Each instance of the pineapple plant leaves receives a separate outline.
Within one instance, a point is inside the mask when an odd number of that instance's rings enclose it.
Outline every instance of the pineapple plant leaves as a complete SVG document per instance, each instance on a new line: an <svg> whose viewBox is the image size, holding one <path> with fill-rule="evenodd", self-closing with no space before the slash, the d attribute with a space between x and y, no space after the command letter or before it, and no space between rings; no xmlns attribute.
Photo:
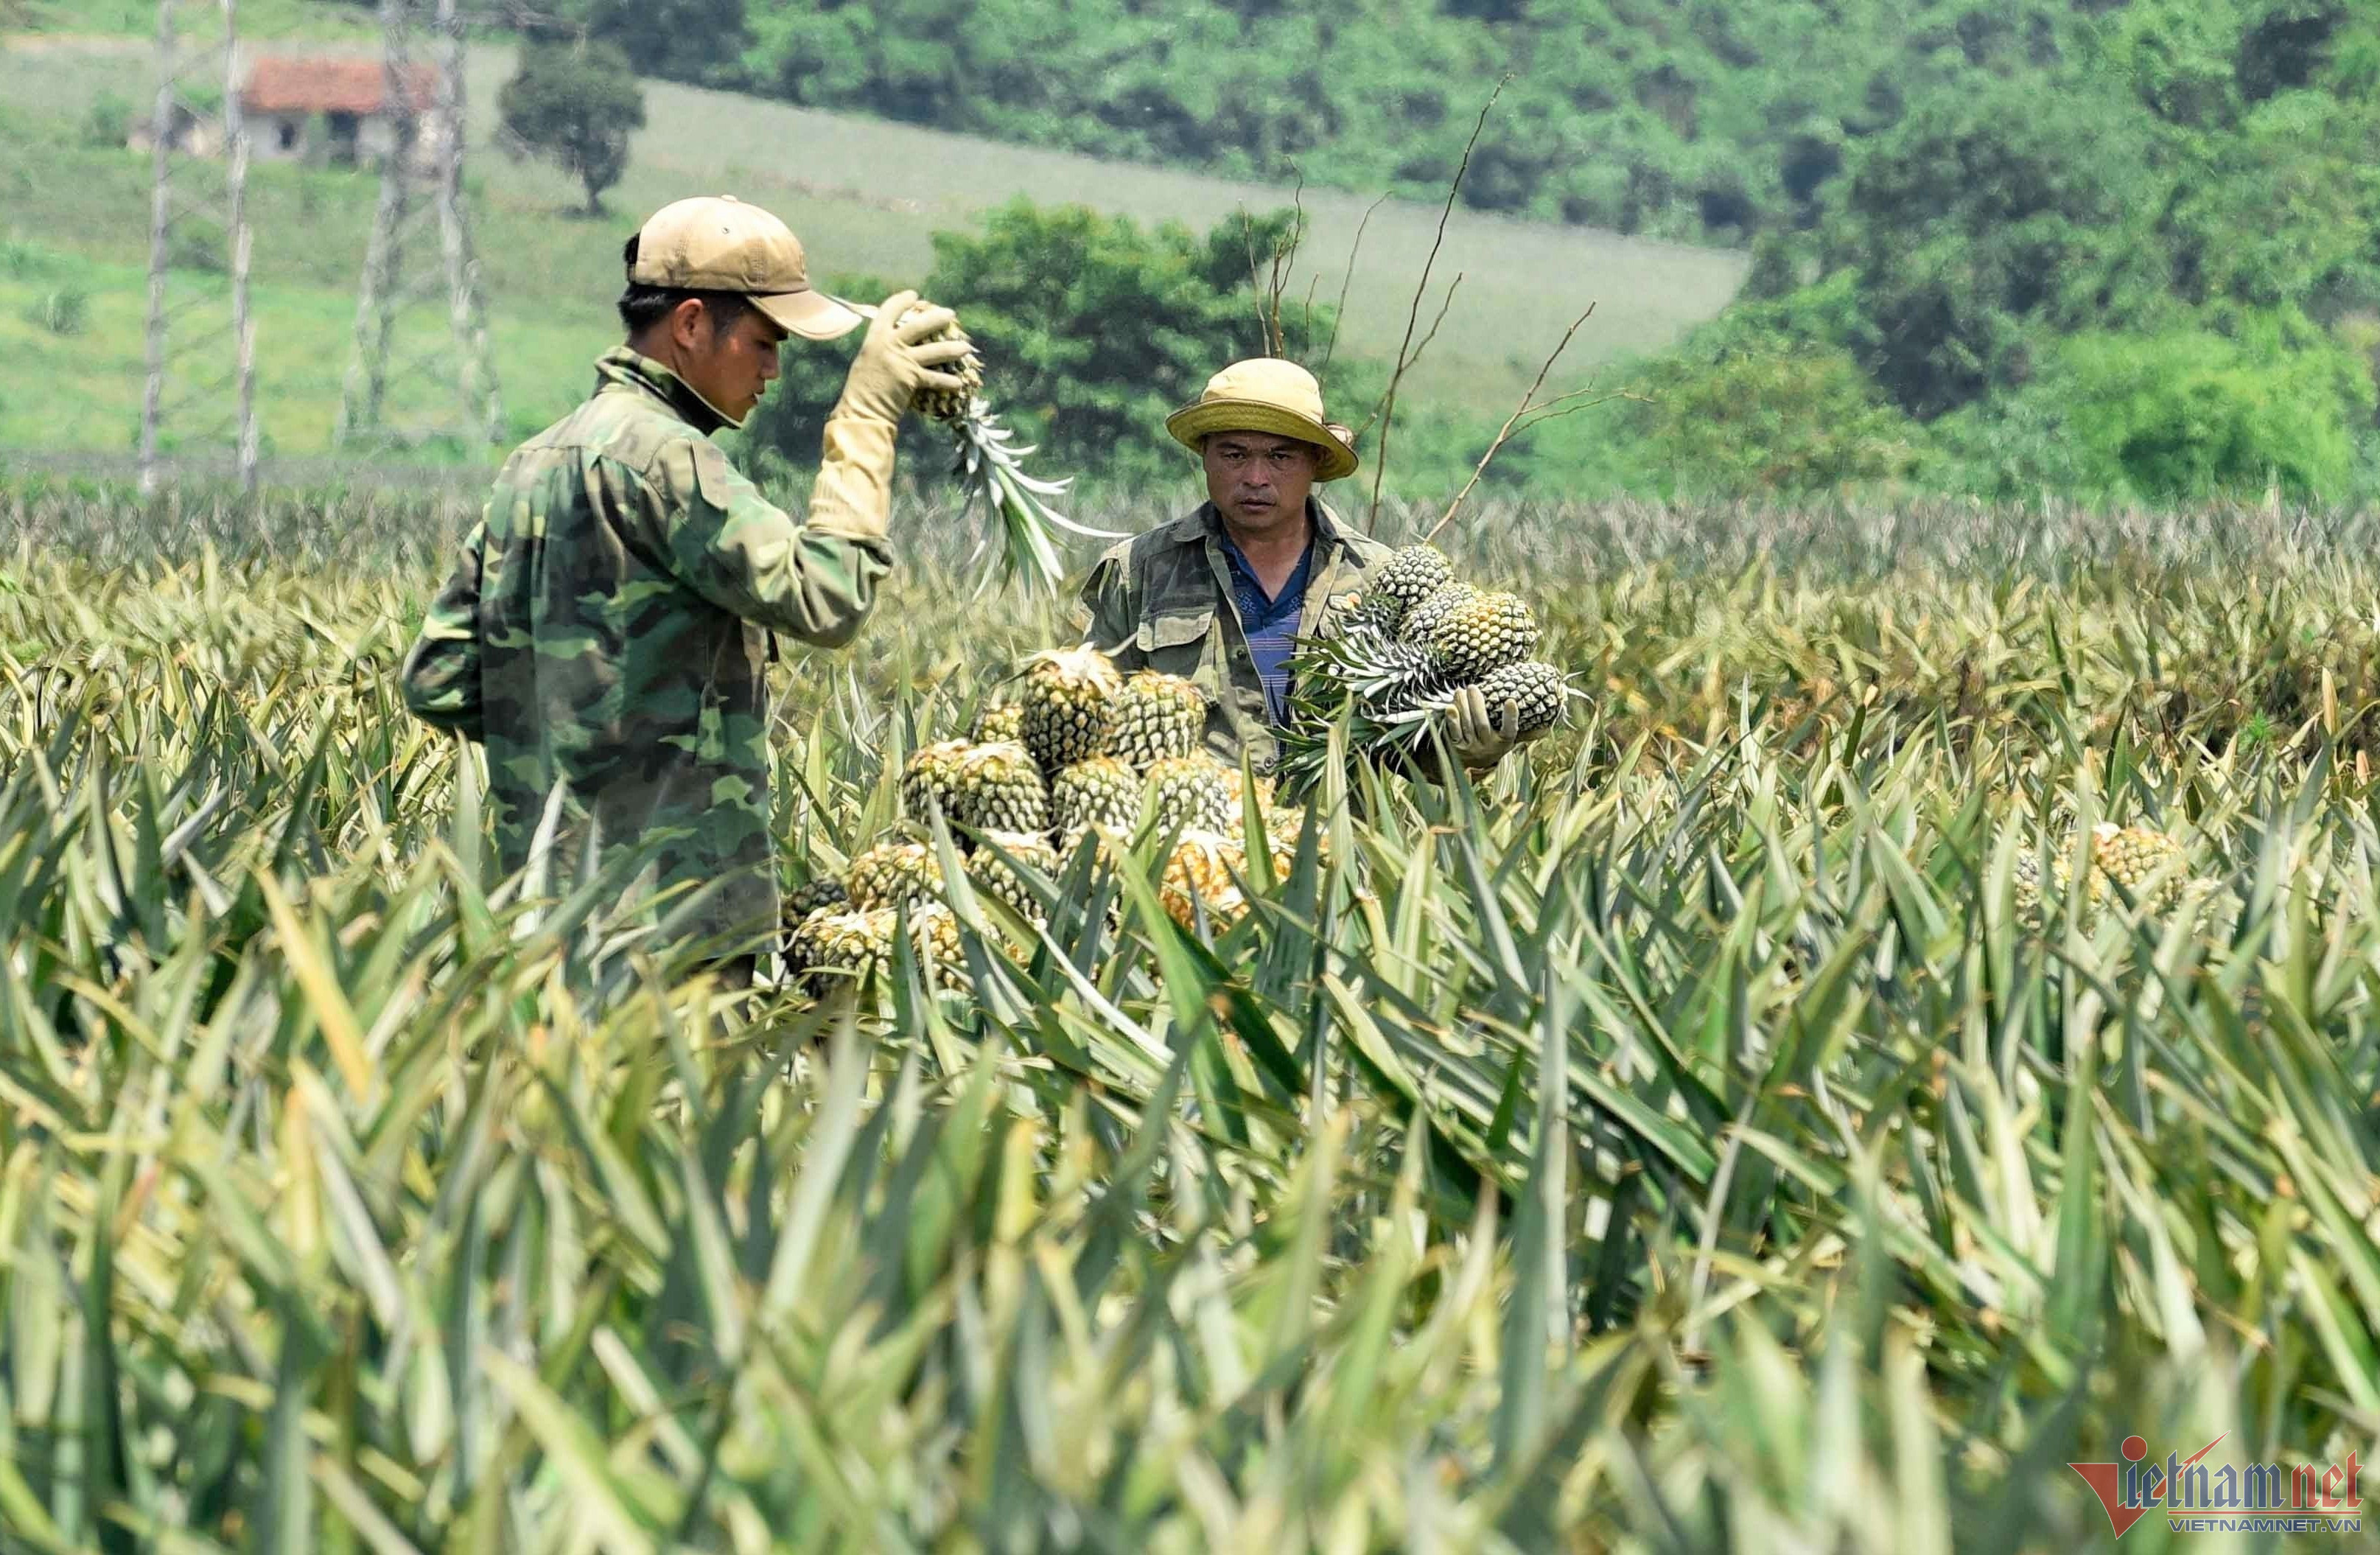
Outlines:
<svg viewBox="0 0 2380 1555"><path fill-rule="evenodd" d="M1184 840L1148 826L1027 843L959 820L961 759L1007 744L977 786L1022 788L1014 729L964 724L997 675L982 646L896 594L868 662L795 662L778 824L799 886L878 872L873 988L771 981L729 998L621 907L628 878L555 854L542 898L480 855L475 765L399 717L373 643L403 638L406 589L352 565L17 563L0 607L0 1540L37 1549L612 1548L932 1548L974 1537L1175 1548L1449 1541L1498 1548L1719 1548L1753 1526L1808 1549L2074 1548L2104 1514L2066 1469L2135 1433L2184 1452L2228 1431L2244 1461L2343 1460L2379 1411L2380 1265L2371 1251L2380 1050L2368 983L2380 928L2358 682L2368 562L2273 560L2252 609L2238 569L2146 577L2073 551L2029 590L1925 569L1787 579L1767 569L1525 572L1495 548L1463 559L1547 582L1546 638L1597 700L1524 784L1412 786L1342 759L1292 818L1232 772L1230 832ZM1692 519L1705 546L1774 517L1636 514L1638 539ZM147 509L76 509L91 545L119 545ZM970 624L1021 648L1049 629L1021 608ZM1108 789L1146 782L1122 748L1091 770ZM2309 735L2239 740L2244 706ZM2012 553L2025 517L1971 514ZM946 600L958 572L892 583Z"/></svg>

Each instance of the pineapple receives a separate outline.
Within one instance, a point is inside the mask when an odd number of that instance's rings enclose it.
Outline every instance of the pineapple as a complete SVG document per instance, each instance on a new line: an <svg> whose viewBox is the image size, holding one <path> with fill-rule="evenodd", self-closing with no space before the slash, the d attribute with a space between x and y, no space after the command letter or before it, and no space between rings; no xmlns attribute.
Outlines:
<svg viewBox="0 0 2380 1555"><path fill-rule="evenodd" d="M1294 864L1302 821L1293 818L1285 823L1269 813L1266 821L1266 838L1272 876L1276 880L1285 879ZM1235 828L1230 834L1224 860L1244 881L1250 878L1249 857L1252 842L1243 829Z"/></svg>
<svg viewBox="0 0 2380 1555"><path fill-rule="evenodd" d="M979 846L969 861L969 877L979 889L1002 901L1028 920L1038 920L1046 915L1042 905L1008 860L1013 859L1047 876L1056 873L1060 857L1044 834L1037 832L987 832L981 840L988 846Z"/></svg>
<svg viewBox="0 0 2380 1555"><path fill-rule="evenodd" d="M1394 635L1409 612L1435 590L1453 581L1451 567L1443 553L1426 543L1398 549L1373 575L1367 590L1358 609L1357 621Z"/></svg>
<svg viewBox="0 0 2380 1555"><path fill-rule="evenodd" d="M789 956L806 989L821 994L837 980L866 984L890 973L902 915L893 908L843 911L824 907L807 917L793 937ZM908 918L912 945L940 987L954 987L961 954L955 917L944 906L930 905L917 908Z"/></svg>
<svg viewBox="0 0 2380 1555"><path fill-rule="evenodd" d="M1407 610L1398 626L1396 637L1401 642L1427 647L1439 623L1454 611L1479 598L1482 591L1468 583L1450 582L1433 590Z"/></svg>
<svg viewBox="0 0 2380 1555"><path fill-rule="evenodd" d="M1282 728L1274 772L1295 793L1309 794L1325 769L1335 727L1343 717L1349 721L1350 758L1392 765L1409 761L1427 745L1432 712L1448 705L1459 686L1444 674L1426 648L1390 637L1370 626L1357 626L1339 636L1306 640L1291 662L1292 713ZM1440 589L1421 610L1432 609L1440 599L1458 601L1463 596Z"/></svg>
<svg viewBox="0 0 2380 1555"><path fill-rule="evenodd" d="M841 908L849 902L849 894L844 881L832 876L811 881L785 893L783 901L783 917L787 925L797 925L814 912L823 908Z"/></svg>
<svg viewBox="0 0 2380 1555"><path fill-rule="evenodd" d="M810 914L795 930L790 949L792 962L812 991L820 991L839 978L863 982L887 970L898 914L887 909L839 910L827 906Z"/></svg>
<svg viewBox="0 0 2380 1555"><path fill-rule="evenodd" d="M931 849L917 842L892 842L868 849L853 858L845 879L851 905L863 910L897 907L906 902L914 905L928 903L941 885L941 869Z"/></svg>
<svg viewBox="0 0 2380 1555"><path fill-rule="evenodd" d="M945 422L958 422L965 418L978 402L984 383L984 364L979 355L971 350L967 356L939 370L960 378L965 386L958 390L921 388L913 395L913 408L922 417ZM924 340L920 344L969 339L954 322ZM934 306L921 299L902 316L902 323Z"/></svg>
<svg viewBox="0 0 2380 1555"><path fill-rule="evenodd" d="M1023 709L1019 703L1003 699L986 704L978 713L970 728L970 738L977 744L1021 742L1023 730Z"/></svg>
<svg viewBox="0 0 2380 1555"><path fill-rule="evenodd" d="M1560 670L1542 662L1525 661L1489 672L1478 683L1497 733L1510 739L1549 729L1560 721L1568 694L1567 681ZM1502 727L1508 703L1517 704L1519 719L1517 729Z"/></svg>
<svg viewBox="0 0 2380 1555"><path fill-rule="evenodd" d="M1148 786L1154 802L1159 827L1163 831L1183 830L1225 833L1232 830L1241 812L1238 773L1212 755L1202 751L1189 756L1165 759L1153 764L1148 774Z"/></svg>
<svg viewBox="0 0 2380 1555"><path fill-rule="evenodd" d="M1141 807L1141 779L1131 765L1117 757L1094 757L1062 771L1050 785L1054 825L1061 833L1073 834L1094 826L1129 833L1136 827Z"/></svg>
<svg viewBox="0 0 2380 1555"><path fill-rule="evenodd" d="M1111 661L1094 649L1048 650L1028 662L1023 697L1023 743L1046 771L1055 772L1094 756L1107 754L1113 734L1116 706L1123 683Z"/></svg>
<svg viewBox="0 0 2380 1555"><path fill-rule="evenodd" d="M2220 889L2215 881L2192 880L2174 867L2185 857L2180 844L2168 835L2149 828L2101 822L2093 829L2082 906L2085 924L2095 920L2102 907L2120 901L2117 886L2140 905L2160 914L2184 906L2202 918L2211 919ZM2012 896L2019 921L2038 928L2044 915L2043 881L2037 856L2028 851L2016 859ZM2061 848L2051 863L2051 880L2062 892L2070 888L2070 845Z"/></svg>
<svg viewBox="0 0 2380 1555"><path fill-rule="evenodd" d="M1267 839L1276 856L1284 861L1293 859L1307 825L1308 810L1297 808L1272 806L1263 811L1263 824ZM1326 826L1318 832L1318 843L1327 850L1329 831Z"/></svg>
<svg viewBox="0 0 2380 1555"><path fill-rule="evenodd" d="M1113 751L1141 773L1160 759L1190 755L1199 747L1207 719L1207 697L1190 679L1145 669L1127 677L1116 702Z"/></svg>
<svg viewBox="0 0 2380 1555"><path fill-rule="evenodd" d="M1121 866L1126 856L1130 841L1130 834L1123 829L1097 825L1060 831L1056 835L1057 852L1062 867L1070 862L1080 849L1087 844L1095 848L1100 868L1111 870Z"/></svg>
<svg viewBox="0 0 2380 1555"><path fill-rule="evenodd" d="M936 987L953 990L963 986L965 963L956 917L947 906L929 904L913 911L910 920L911 935L921 963L929 971Z"/></svg>
<svg viewBox="0 0 2380 1555"><path fill-rule="evenodd" d="M972 747L956 770L953 803L957 823L978 832L1047 832L1050 821L1049 800L1039 768L1026 747L1012 742Z"/></svg>
<svg viewBox="0 0 2380 1555"><path fill-rule="evenodd" d="M2037 925L2041 917L2043 903L2040 862L2037 854L2029 850L2019 855L2015 862L2012 888L2012 903L2017 920L2023 924Z"/></svg>
<svg viewBox="0 0 2380 1555"><path fill-rule="evenodd" d="M2183 859L2181 845L2164 833L2143 827L2120 827L2105 821L2095 827L2092 842L2092 896L2115 895L2101 881L2113 881L2135 900L2153 906L2168 905L2179 895L2185 880L2181 871L2167 868ZM2154 893L2149 890L2152 880L2162 871L2166 877Z"/></svg>
<svg viewBox="0 0 2380 1555"><path fill-rule="evenodd" d="M907 817L921 825L927 824L932 808L938 805L947 820L955 819L957 771L976 747L968 740L950 740L922 747L911 757L903 771L900 784L903 806Z"/></svg>
<svg viewBox="0 0 2380 1555"><path fill-rule="evenodd" d="M1167 861L1160 880L1160 897L1169 915L1184 929L1195 928L1201 906L1208 922L1219 928L1227 927L1245 914L1247 903L1233 872L1244 865L1245 856L1232 841L1215 831L1194 830L1184 833Z"/></svg>
<svg viewBox="0 0 2380 1555"><path fill-rule="evenodd" d="M1029 592L1052 593L1065 574L1064 557L1059 549L1058 531L1096 539L1120 539L1120 534L1076 522L1052 508L1050 502L1064 495L1071 480L1039 479L1026 472L1024 460L1035 448L1018 444L983 397L983 363L973 351L946 370L962 381L958 390L921 389L913 397L913 408L948 428L953 456L952 474L958 480L969 514L979 514L982 531L977 553L999 553L1004 575ZM852 310L871 319L879 312L874 306L838 298ZM964 332L953 322L931 339L965 339Z"/></svg>
<svg viewBox="0 0 2380 1555"><path fill-rule="evenodd" d="M1402 641L1369 628L1358 628L1340 638L1310 645L1308 653L1291 665L1293 683L1311 678L1316 687L1343 686L1359 711L1372 717L1384 717L1417 707L1442 705L1456 686L1439 669L1427 648Z"/></svg>
<svg viewBox="0 0 2380 1555"><path fill-rule="evenodd" d="M1536 648L1541 632L1526 602L1508 591L1475 595L1454 605L1432 624L1426 642L1433 661L1442 674L1460 684L1475 684L1490 673L1523 662Z"/></svg>

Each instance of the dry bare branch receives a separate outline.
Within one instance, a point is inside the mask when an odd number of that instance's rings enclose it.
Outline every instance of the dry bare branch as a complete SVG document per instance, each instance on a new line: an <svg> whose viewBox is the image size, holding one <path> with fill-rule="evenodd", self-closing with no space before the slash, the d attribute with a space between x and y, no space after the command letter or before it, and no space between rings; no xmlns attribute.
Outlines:
<svg viewBox="0 0 2380 1555"><path fill-rule="evenodd" d="M1259 331L1258 345L1259 354L1273 354L1268 322L1265 281L1259 273L1253 221L1244 202L1238 207L1250 277L1251 299Z"/></svg>
<svg viewBox="0 0 2380 1555"><path fill-rule="evenodd" d="M1458 272L1450 285L1430 327L1418 345L1415 346L1405 367L1408 371L1417 368L1423 359L1428 347L1434 341L1447 316L1457 290L1464 278L1465 273ZM1358 437L1368 431L1381 418L1386 405L1386 395L1376 404L1370 415L1357 431Z"/></svg>
<svg viewBox="0 0 2380 1555"><path fill-rule="evenodd" d="M1375 456L1374 485L1366 532L1376 532L1385 475L1397 392L1410 365L1408 356L1436 259L1442 246L1445 230L1467 169L1490 113L1512 77L1509 72L1500 79L1483 105L1449 188L1430 249L1409 312L1408 322L1379 416L1380 434Z"/></svg>
<svg viewBox="0 0 2380 1555"><path fill-rule="evenodd" d="M1336 345L1345 315L1348 294L1366 232L1372 216L1390 197L1384 193L1367 208L1360 221L1353 241L1333 318L1330 340L1316 371L1318 375L1327 371L1335 357Z"/></svg>
<svg viewBox="0 0 2380 1555"><path fill-rule="evenodd" d="M1293 277L1296 256L1302 246L1306 219L1303 204L1304 177L1299 168L1293 196L1293 219L1289 233L1274 246L1269 281L1270 317L1275 356L1288 356L1281 315L1283 297Z"/></svg>
<svg viewBox="0 0 2380 1555"><path fill-rule="evenodd" d="M1456 514L1511 438L1546 421L1624 396L1620 392L1591 398L1592 389L1578 389L1541 403L1536 398L1549 374L1585 323L1593 316L1597 306L1591 303L1569 327L1543 364L1520 404L1503 424L1464 484L1424 538L1425 543L1434 540Z"/></svg>

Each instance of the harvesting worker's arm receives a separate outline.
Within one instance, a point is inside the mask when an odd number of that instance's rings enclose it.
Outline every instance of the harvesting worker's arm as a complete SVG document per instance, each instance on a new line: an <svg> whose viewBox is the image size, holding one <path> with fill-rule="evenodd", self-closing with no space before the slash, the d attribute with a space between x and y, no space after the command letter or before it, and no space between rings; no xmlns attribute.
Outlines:
<svg viewBox="0 0 2380 1555"><path fill-rule="evenodd" d="M644 467L641 536L666 570L707 601L749 623L820 646L843 646L855 636L873 602L875 586L888 568L891 490L897 428L920 389L954 387L959 381L937 370L970 349L965 340L920 343L956 321L947 309L927 308L902 322L918 300L915 292L902 292L880 308L826 424L808 518L799 524L763 497L712 443L699 415ZM849 310L786 310L783 319L762 305L722 318L698 298L685 298L634 332L627 349L674 374L698 403L727 425L740 428L779 373L779 353L795 323L844 332L858 320ZM661 271L695 269L694 281L725 279L697 264L663 261ZM642 235L630 245L631 273L636 273ZM817 292L794 294L824 302Z"/></svg>
<svg viewBox="0 0 2380 1555"><path fill-rule="evenodd" d="M1200 456L1208 500L1194 513L1108 552L1082 589L1087 644L1111 654L1121 670L1149 668L1191 678L1208 695L1208 747L1234 763L1244 748L1261 771L1275 759L1276 731L1289 716L1289 662L1297 638L1320 635L1339 624L1390 550L1344 526L1311 489L1354 473L1359 464L1346 430L1325 419L1319 384L1305 368L1275 358L1235 362L1212 379L1198 400L1167 419L1168 432ZM1475 695L1450 710L1445 732L1458 758L1475 771L1493 766L1519 743L1498 735L1484 702Z"/></svg>
<svg viewBox="0 0 2380 1555"><path fill-rule="evenodd" d="M566 795L565 834L552 856L579 856L568 839L589 832L604 845L650 844L661 887L710 891L690 934L750 940L775 925L765 671L776 632L832 647L856 634L893 559L888 534L895 431L917 393L964 387L944 367L969 349L964 339L924 341L955 321L905 292L886 300L850 370L827 431L808 516L800 522L768 502L709 439L722 427L740 426L779 374L779 348L790 338L830 340L863 324L862 314L810 288L801 245L775 217L730 199L685 200L658 213L625 247L626 286L618 305L628 338L597 363L594 396L510 456L459 565L436 601L405 669L405 698L418 715L484 743L500 853L516 869L552 792Z"/></svg>
<svg viewBox="0 0 2380 1555"><path fill-rule="evenodd" d="M427 611L423 626L405 666L401 687L407 709L423 721L478 743L482 738L480 673L477 614L486 528L484 517L465 541L463 559Z"/></svg>

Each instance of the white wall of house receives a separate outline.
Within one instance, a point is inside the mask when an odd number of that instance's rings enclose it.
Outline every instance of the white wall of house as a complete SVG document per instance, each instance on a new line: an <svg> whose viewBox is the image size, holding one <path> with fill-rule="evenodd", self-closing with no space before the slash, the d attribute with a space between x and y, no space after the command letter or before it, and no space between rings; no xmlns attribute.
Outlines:
<svg viewBox="0 0 2380 1555"><path fill-rule="evenodd" d="M174 150L188 155L210 159L221 155L225 148L221 121L191 118L177 123L172 143ZM153 123L145 116L134 119L128 132L127 142L129 151L145 153L153 148Z"/></svg>
<svg viewBox="0 0 2380 1555"><path fill-rule="evenodd" d="M247 118L253 156L261 161L307 161L376 168L407 143L400 120L387 115L371 115L359 118L294 113L251 114ZM435 168L434 137L425 132L414 149L414 165L426 172Z"/></svg>

